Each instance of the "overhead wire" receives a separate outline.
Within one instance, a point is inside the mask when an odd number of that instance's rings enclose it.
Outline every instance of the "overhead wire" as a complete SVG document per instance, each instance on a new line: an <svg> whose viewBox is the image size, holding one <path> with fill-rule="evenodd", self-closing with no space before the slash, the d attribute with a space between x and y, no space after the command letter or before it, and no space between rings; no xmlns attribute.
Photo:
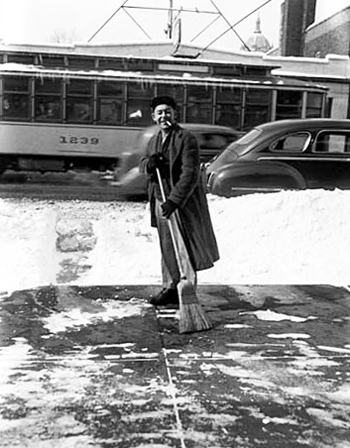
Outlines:
<svg viewBox="0 0 350 448"><path fill-rule="evenodd" d="M221 16L230 27L227 29L213 40L200 51L196 56L197 57L205 51L228 32L232 30L242 43L247 50L251 51L250 49L238 33L234 28L243 21L272 1L273 0L268 0L256 8L248 14L242 18L232 25L230 23L224 15L219 9L213 0L210 0L217 12L209 11L200 11L203 13L214 14L219 14L220 18ZM88 40L89 43L112 19L122 8L125 12L134 22L149 39L152 39L148 34L134 18L132 15L127 12L127 9L138 9L161 10L169 10L165 8L144 7L124 6L129 2L126 0L117 9L98 29ZM217 21L219 17L217 17L207 26L194 37L191 41L192 42L211 26L211 25ZM185 12L194 12L198 13L201 12L197 10L186 10L182 9L174 9L174 11Z"/></svg>
<svg viewBox="0 0 350 448"><path fill-rule="evenodd" d="M141 30L150 40L152 39L148 34L141 26L133 16L128 12L126 8L123 8L124 11L131 19Z"/></svg>
<svg viewBox="0 0 350 448"><path fill-rule="evenodd" d="M218 36L205 47L197 54L197 58L200 55L211 46L218 40L223 36L229 31L246 19L259 10L266 5L272 1L273 0L268 0L265 2L245 16L232 25L226 30Z"/></svg>
<svg viewBox="0 0 350 448"><path fill-rule="evenodd" d="M117 9L104 23L88 40L88 42L90 42L110 21L124 6L128 1L129 0L125 0L122 5L118 8Z"/></svg>
<svg viewBox="0 0 350 448"><path fill-rule="evenodd" d="M225 21L229 26L244 46L245 47L247 51L251 51L251 49L249 47L241 37L231 24L224 15L219 9L216 5L213 0L209 0L216 9L220 15Z"/></svg>

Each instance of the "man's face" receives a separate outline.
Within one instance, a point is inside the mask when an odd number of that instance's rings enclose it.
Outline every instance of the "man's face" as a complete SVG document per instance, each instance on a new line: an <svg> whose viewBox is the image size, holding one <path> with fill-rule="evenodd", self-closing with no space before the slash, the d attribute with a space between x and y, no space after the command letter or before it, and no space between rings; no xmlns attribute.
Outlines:
<svg viewBox="0 0 350 448"><path fill-rule="evenodd" d="M154 110L152 114L153 121L157 124L158 124L161 129L165 131L169 130L175 121L175 113L174 109L170 106L165 104L159 104Z"/></svg>

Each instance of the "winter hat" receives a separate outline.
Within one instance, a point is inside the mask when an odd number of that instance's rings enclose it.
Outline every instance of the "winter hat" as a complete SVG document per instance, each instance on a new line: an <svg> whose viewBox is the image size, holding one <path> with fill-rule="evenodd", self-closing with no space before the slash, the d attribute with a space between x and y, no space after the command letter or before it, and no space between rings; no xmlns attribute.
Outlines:
<svg viewBox="0 0 350 448"><path fill-rule="evenodd" d="M158 96L153 99L151 103L151 108L153 112L157 106L165 104L173 108L174 109L176 109L176 103L174 99L172 97L168 96Z"/></svg>

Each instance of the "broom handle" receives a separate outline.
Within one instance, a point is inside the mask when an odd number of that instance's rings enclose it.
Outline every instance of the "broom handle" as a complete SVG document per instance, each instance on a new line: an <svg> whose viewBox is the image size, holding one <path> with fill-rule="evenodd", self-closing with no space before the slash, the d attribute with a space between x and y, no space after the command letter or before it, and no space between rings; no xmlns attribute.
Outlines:
<svg viewBox="0 0 350 448"><path fill-rule="evenodd" d="M169 220L168 218L168 223L171 236L173 244L175 255L177 261L178 267L181 277L185 277L185 273L181 262L181 259L176 240L174 228L173 226L176 226L178 235L180 236L180 231L178 227L175 218L174 220L170 219L172 218L171 216ZM156 167L156 171L160 188L162 199L164 203L166 199L166 198L162 180L159 169L160 168Z"/></svg>

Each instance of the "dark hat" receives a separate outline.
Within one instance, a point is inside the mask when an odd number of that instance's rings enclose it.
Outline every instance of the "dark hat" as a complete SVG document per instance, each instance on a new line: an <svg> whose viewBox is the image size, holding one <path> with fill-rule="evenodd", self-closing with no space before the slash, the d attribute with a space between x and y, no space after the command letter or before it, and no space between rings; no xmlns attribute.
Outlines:
<svg viewBox="0 0 350 448"><path fill-rule="evenodd" d="M173 108L174 109L176 109L176 103L174 99L172 97L168 96L157 96L159 97L155 97L152 101L151 106L152 111L154 111L157 106L165 104Z"/></svg>

